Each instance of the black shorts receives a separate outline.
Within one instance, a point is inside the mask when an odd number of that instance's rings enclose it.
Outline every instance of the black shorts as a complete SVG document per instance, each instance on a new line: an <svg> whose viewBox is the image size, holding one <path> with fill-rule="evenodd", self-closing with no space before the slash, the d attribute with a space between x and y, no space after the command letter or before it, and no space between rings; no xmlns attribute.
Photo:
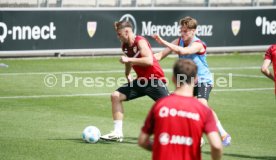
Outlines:
<svg viewBox="0 0 276 160"><path fill-rule="evenodd" d="M167 87L161 80L155 79L144 81L138 80L136 79L129 83L124 84L123 86L117 89L117 91L125 95L126 95L127 99L125 100L130 100L147 95L155 101L158 100L158 99L169 95L169 93Z"/></svg>
<svg viewBox="0 0 276 160"><path fill-rule="evenodd" d="M198 83L200 84L196 84L196 86L194 88L194 94L193 92L194 96L196 96L198 98L203 98L207 100L208 101L210 93L212 89L212 85L204 83Z"/></svg>

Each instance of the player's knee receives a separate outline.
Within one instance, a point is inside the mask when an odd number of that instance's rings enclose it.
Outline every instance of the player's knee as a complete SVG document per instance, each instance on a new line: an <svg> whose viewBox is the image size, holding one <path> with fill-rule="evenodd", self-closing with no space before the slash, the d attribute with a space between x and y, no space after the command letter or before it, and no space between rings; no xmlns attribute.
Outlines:
<svg viewBox="0 0 276 160"><path fill-rule="evenodd" d="M111 100L112 102L116 101L120 101L120 93L118 91L114 91L111 95Z"/></svg>

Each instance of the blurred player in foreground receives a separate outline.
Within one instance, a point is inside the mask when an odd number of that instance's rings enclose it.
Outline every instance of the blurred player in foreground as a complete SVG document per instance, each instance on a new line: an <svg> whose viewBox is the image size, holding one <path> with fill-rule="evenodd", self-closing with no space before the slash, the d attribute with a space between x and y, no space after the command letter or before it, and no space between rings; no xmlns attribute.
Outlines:
<svg viewBox="0 0 276 160"><path fill-rule="evenodd" d="M166 47L164 50L154 55L158 60L162 60L165 57L172 52L178 54L180 59L189 59L193 61L197 65L198 69L198 74L197 72L198 79L194 91L194 96L196 96L200 102L201 102L208 107L208 101L210 93L212 89L213 83L213 79L206 60L207 53L206 49L207 47L205 43L199 39L196 35L197 22L194 18L186 17L180 20L180 26L181 36L170 43L164 40L158 35L154 35L152 36L157 42ZM213 111L216 120L216 124L219 130L220 135L224 146L229 146L231 143L231 136L225 130L219 120L215 112Z"/></svg>
<svg viewBox="0 0 276 160"><path fill-rule="evenodd" d="M172 79L176 87L175 91L170 95L159 100L154 104L147 117L139 135L138 144L145 149L152 151L152 160L201 160L201 139L203 132L206 133L211 149L211 154L212 160L220 160L222 156L222 145L214 117L211 109L200 102L193 95L194 83L197 73L197 66L190 60L180 59L175 64L173 68L173 75ZM150 137L153 133L154 137L154 140L151 144Z"/></svg>
<svg viewBox="0 0 276 160"><path fill-rule="evenodd" d="M275 87L275 96L276 94L276 76L275 78L276 72L276 44L274 44L270 46L267 50L265 55L263 64L261 68L261 72L266 76L272 80L274 81ZM269 67L272 62L273 66L274 74L270 72Z"/></svg>
<svg viewBox="0 0 276 160"><path fill-rule="evenodd" d="M115 22L115 29L118 37L122 43L122 49L125 54L126 55L121 57L120 62L125 65L125 75L128 81L128 83L122 86L112 93L111 97L112 105L112 111L114 123L114 130L110 133L102 136L101 138L107 140L115 140L121 142L123 139L123 116L124 114L122 102L130 100L147 95L155 101L161 98L170 95L165 84L166 82L163 72L158 62L155 58L152 51L149 43L144 37L136 35L133 32L131 23L127 21ZM137 75L137 79L133 80L130 74L132 67Z"/></svg>

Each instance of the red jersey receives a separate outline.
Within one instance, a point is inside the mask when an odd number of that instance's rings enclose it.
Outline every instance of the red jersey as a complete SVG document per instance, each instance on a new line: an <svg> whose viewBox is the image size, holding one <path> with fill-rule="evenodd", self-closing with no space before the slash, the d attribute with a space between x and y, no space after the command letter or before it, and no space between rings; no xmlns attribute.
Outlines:
<svg viewBox="0 0 276 160"><path fill-rule="evenodd" d="M273 65L274 75L275 91L275 95L276 93L276 44L274 44L270 46L266 52L265 56L265 60L266 59L272 60L271 61Z"/></svg>
<svg viewBox="0 0 276 160"><path fill-rule="evenodd" d="M160 79L164 82L166 82L165 80L164 73L159 64L159 63L154 56L149 43L144 37L140 36L136 36L134 43L132 46L128 46L127 44L123 44L122 47L123 52L129 57L137 58L141 58L142 56L140 52L140 50L138 46L138 42L141 40L145 40L147 43L151 51L151 55L153 56L153 65L151 66L146 66L132 65L132 67L136 73L137 74L137 78L142 78L151 79L155 78Z"/></svg>
<svg viewBox="0 0 276 160"><path fill-rule="evenodd" d="M201 160L201 148L200 146L202 134L203 132L207 134L214 131L218 132L216 125L214 117L211 109L205 106L199 102L196 98L192 97L187 97L171 94L171 95L163 98L157 101L152 108L147 117L144 125L142 128L143 132L150 135L154 134L153 154L152 159L155 160Z"/></svg>

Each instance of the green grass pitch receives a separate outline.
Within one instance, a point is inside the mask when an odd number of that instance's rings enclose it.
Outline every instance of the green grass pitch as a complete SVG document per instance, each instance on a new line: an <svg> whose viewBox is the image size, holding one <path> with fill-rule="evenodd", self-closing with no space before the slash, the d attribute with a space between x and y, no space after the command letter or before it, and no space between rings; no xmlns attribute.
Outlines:
<svg viewBox="0 0 276 160"><path fill-rule="evenodd" d="M81 138L82 130L89 125L96 125L103 134L112 130L113 126L111 112L110 93L119 86L92 86L91 79L113 77L117 79L124 76L124 66L119 63L119 57L92 57L86 58L6 59L1 59L0 63L7 63L10 68L0 68L0 160L7 160L86 160L142 160L151 159L151 154L137 146L137 138L146 115L153 103L151 99L145 97L124 103L125 114L124 125L124 132L125 138L123 143L119 143L100 141L96 144L88 144L83 142ZM263 60L263 54L232 54L230 55L212 55L208 57L209 66L214 74L216 82L226 80L226 85L221 87L216 85L211 93L209 103L217 113L224 127L232 135L232 145L224 150L223 160L276 160L276 103L272 81L264 77L260 72L260 66ZM176 58L169 57L160 62L165 71L166 77L171 78L171 68ZM57 82L54 87L47 87L44 82L53 82L53 78L45 81L47 74L55 75ZM210 159L210 149L207 143L202 149L203 159ZM169 87L170 92L175 88L170 82ZM69 83L62 86L62 78ZM70 84L70 76L74 79ZM229 73L233 75L229 79ZM231 79L231 87L229 84Z"/></svg>

